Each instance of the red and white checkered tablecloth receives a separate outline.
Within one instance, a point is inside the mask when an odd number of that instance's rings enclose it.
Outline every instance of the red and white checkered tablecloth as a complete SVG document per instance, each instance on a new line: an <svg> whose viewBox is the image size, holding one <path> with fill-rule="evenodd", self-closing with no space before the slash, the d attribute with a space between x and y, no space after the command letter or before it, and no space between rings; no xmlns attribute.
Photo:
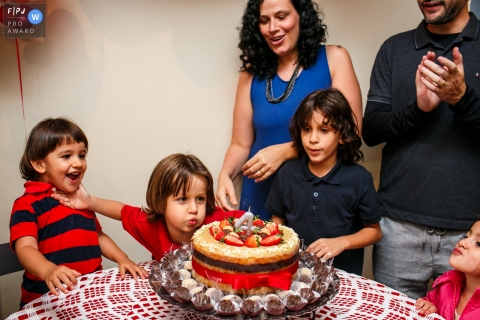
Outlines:
<svg viewBox="0 0 480 320"><path fill-rule="evenodd" d="M40 319L45 320L62 319L60 320L79 319L106 320L141 319L202 319L201 316L187 312L161 299L151 288L148 280L135 280L129 274L121 281L117 268L112 268L79 277L77 288L66 294L61 293L59 297L47 294L26 305L24 309L9 316L6 320ZM317 309L316 314L316 319L350 319L354 320L367 319L397 320L418 319L438 320L443 318L437 315L421 316L415 310L413 300L398 292L374 281L362 277L339 271L341 283L338 294L327 304ZM140 263L148 271L153 261Z"/></svg>

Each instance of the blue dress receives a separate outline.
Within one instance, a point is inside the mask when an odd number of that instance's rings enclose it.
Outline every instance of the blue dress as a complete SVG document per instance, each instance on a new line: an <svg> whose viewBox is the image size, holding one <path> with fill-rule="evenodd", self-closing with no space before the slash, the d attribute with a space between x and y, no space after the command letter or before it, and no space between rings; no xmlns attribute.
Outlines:
<svg viewBox="0 0 480 320"><path fill-rule="evenodd" d="M271 145L280 144L291 141L289 130L290 121L302 100L309 94L316 90L331 87L331 78L327 60L325 46L321 45L319 51L317 59L314 65L307 69L302 70L296 81L292 92L288 99L280 103L276 104L268 102L266 95L266 79L261 80L256 76L253 77L250 92L253 109L253 125L255 132L255 140L253 144L248 159L252 157L260 150ZM250 207L253 214L259 215L261 219L268 220L272 216L265 210L265 203L276 174L276 172L263 181L255 183L254 179L250 179L244 176L243 178L240 209L246 210ZM273 97L276 98L283 94L286 88L288 81L283 81L276 74L272 81Z"/></svg>

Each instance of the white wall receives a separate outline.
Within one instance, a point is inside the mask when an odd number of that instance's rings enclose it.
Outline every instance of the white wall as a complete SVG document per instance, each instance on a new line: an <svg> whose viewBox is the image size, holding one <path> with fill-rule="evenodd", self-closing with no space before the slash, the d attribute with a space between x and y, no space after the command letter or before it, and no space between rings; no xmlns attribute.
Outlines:
<svg viewBox="0 0 480 320"><path fill-rule="evenodd" d="M239 65L238 30L246 0L142 0L136 1L48 0L47 38L19 40L25 104L25 119L23 118L14 40L0 39L0 243L9 241L9 217L13 201L24 192L17 164L23 151L26 135L36 123L47 117L67 116L75 121L87 134L90 144L88 159L89 168L83 183L92 194L143 206L147 182L152 169L161 158L176 152L189 152L198 156L208 167L216 180L230 139L231 119ZM321 0L330 37L327 43L343 45L349 50L360 82L364 101L368 92L370 71L378 48L387 37L404 30L415 28L421 18L416 1L368 0ZM135 261L149 260L149 253L124 231L119 222L100 217L104 229ZM17 309L21 273L1 277L1 292L4 317ZM366 158L365 165L374 175L378 184L380 149L363 148ZM105 261L104 268L114 267L113 263Z"/></svg>

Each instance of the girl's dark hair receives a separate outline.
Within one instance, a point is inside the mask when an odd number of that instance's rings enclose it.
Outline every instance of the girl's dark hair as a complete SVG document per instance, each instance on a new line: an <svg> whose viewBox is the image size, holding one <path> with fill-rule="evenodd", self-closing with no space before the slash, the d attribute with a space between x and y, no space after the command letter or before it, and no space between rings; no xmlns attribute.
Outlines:
<svg viewBox="0 0 480 320"><path fill-rule="evenodd" d="M301 131L311 120L315 111L319 112L324 115L324 124L330 125L334 130L339 131L343 144L339 144L337 153L339 157L348 162L359 162L363 160L363 154L360 148L362 143L358 133L358 128L356 124L355 117L348 102L342 93L338 89L330 88L331 89L318 90L308 95L301 103L294 115L290 123L290 134L293 142L293 146L300 156L305 153L301 138Z"/></svg>
<svg viewBox="0 0 480 320"><path fill-rule="evenodd" d="M193 176L202 177L206 180L207 185L206 196L206 214L213 213L215 206L215 201L213 187L213 179L210 173L206 167L198 158L193 155L179 154L179 153L168 156L160 161L154 169L149 179L146 196L147 207L143 210L147 213L147 220L154 223L160 219L164 219L163 215L166 210L167 204L167 198L171 195L177 196L180 193L186 194L191 184Z"/></svg>
<svg viewBox="0 0 480 320"><path fill-rule="evenodd" d="M85 148L88 152L88 141L86 136L79 126L65 118L47 118L36 125L31 131L28 138L23 155L21 159L19 167L22 178L28 181L38 181L38 174L30 162L44 159L47 155L55 150L59 146L64 144L81 143L85 143Z"/></svg>
<svg viewBox="0 0 480 320"><path fill-rule="evenodd" d="M242 52L240 56L242 63L241 71L245 71L258 76L262 79L268 76L272 76L276 73L277 65L277 56L269 47L260 32L259 24L260 8L263 0L249 0L242 19L242 25L239 29L240 31L240 41L238 45ZM300 32L297 44L298 54L298 63L306 69L313 65L316 61L320 44L326 41L327 29L326 25L322 23L323 15L320 11L317 4L309 0L290 0L300 18Z"/></svg>

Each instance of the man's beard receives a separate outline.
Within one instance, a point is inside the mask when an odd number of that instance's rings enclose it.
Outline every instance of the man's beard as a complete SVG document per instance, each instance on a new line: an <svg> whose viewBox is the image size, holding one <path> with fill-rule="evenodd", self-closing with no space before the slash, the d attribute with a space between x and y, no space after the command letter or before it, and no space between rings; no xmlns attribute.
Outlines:
<svg viewBox="0 0 480 320"><path fill-rule="evenodd" d="M436 25L441 25L449 22L453 20L459 13L461 11L468 0L460 1L454 1L456 0L447 1L441 0L437 2L444 6L444 12L440 15L432 18L428 18L422 10L426 23Z"/></svg>

